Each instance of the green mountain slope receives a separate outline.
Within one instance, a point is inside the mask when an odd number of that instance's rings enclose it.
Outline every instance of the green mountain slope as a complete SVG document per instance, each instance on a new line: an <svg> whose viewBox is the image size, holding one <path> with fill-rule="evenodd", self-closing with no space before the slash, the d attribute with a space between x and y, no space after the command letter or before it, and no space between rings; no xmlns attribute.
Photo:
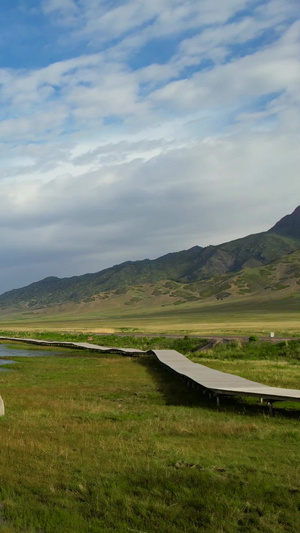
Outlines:
<svg viewBox="0 0 300 533"><path fill-rule="evenodd" d="M300 208L296 208L293 214L281 220L268 232L252 235L223 244L204 248L196 246L191 249L165 255L155 260L131 261L103 270L97 273L60 279L56 277L49 277L23 288L10 291L0 295L0 309L23 309L32 310L68 304L77 304L81 302L98 302L102 305L119 297L124 305L136 304L147 298L156 298L159 305L179 304L210 298L224 299L229 297L269 290L273 290L284 285L286 279L294 279L293 283L287 283L291 290L298 290L299 286L296 282L300 260L298 250L300 250Z"/></svg>
<svg viewBox="0 0 300 533"><path fill-rule="evenodd" d="M272 227L269 231L269 233L276 233L282 235L296 238L300 240L300 206L298 206L293 213L284 217Z"/></svg>
<svg viewBox="0 0 300 533"><path fill-rule="evenodd" d="M230 272L238 271L246 267L254 267L267 264L279 258L300 248L300 240L267 232L249 236L223 244L216 246L210 246L204 249L199 257L198 263L190 267L188 271L182 273L177 279L181 281L195 281Z"/></svg>

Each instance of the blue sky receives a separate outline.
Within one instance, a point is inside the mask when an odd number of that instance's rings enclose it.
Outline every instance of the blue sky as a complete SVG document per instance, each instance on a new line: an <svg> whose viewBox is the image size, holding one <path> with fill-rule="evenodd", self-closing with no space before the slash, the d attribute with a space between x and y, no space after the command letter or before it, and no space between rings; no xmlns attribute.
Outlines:
<svg viewBox="0 0 300 533"><path fill-rule="evenodd" d="M2 203L0 226L2 246L0 292L16 288L50 275L67 276L97 271L129 259L154 258L162 254L198 245L216 244L269 228L279 219L300 204L299 152L300 62L300 9L298 0L197 0L121 0L117 1L83 0L2 0L0 8L0 180Z"/></svg>

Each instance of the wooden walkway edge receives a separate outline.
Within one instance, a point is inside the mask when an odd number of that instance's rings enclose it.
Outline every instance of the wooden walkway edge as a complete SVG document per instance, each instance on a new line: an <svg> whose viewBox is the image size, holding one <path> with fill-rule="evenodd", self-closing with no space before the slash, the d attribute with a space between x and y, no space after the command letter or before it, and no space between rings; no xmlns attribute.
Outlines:
<svg viewBox="0 0 300 533"><path fill-rule="evenodd" d="M127 348L111 347L101 346L89 343L78 342L56 341L43 340L39 339L23 338L8 337L4 336L0 336L0 341L9 341L20 342L37 345L55 347L61 347L81 349L86 349L92 351L103 353L115 353L123 355L136 356L147 353L145 351L133 348Z"/></svg>
<svg viewBox="0 0 300 533"><path fill-rule="evenodd" d="M178 352L174 350L154 350L153 352L157 358L164 366L184 379L193 386L197 386L205 392L212 394L216 397L218 405L220 395L229 396L251 396L258 397L271 403L277 401L295 401L300 402L300 390L294 389L288 389L273 387L249 380L236 375L226 373L212 369L198 363L194 363Z"/></svg>

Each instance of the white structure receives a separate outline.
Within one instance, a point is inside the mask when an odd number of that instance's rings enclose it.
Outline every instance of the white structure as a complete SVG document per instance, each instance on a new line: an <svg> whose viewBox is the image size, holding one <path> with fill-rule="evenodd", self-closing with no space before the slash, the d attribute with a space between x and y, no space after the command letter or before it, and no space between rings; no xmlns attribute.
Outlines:
<svg viewBox="0 0 300 533"><path fill-rule="evenodd" d="M4 404L2 397L0 395L0 416L4 416L5 413Z"/></svg>

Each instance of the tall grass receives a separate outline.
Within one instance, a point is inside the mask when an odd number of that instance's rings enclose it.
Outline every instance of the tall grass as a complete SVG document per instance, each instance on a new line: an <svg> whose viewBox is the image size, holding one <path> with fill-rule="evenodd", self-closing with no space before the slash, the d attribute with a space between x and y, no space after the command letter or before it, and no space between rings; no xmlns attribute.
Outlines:
<svg viewBox="0 0 300 533"><path fill-rule="evenodd" d="M162 335L157 337L147 336L138 337L133 335L128 334L121 336L113 334L103 335L69 332L57 333L59 332L19 331L15 332L8 330L0 331L1 336L8 337L31 338L45 340L67 342L89 342L98 345L118 347L129 347L141 349L146 351L150 349L172 349L177 350L185 354L208 343L207 339L199 339L186 336L182 338L169 338Z"/></svg>
<svg viewBox="0 0 300 533"><path fill-rule="evenodd" d="M226 343L219 343L211 349L205 350L192 355L192 357L195 361L200 358L210 358L223 360L227 359L241 359L249 361L260 360L291 360L300 362L300 340L290 340L275 343L271 342L262 342L258 341L254 342L248 342L234 341Z"/></svg>

